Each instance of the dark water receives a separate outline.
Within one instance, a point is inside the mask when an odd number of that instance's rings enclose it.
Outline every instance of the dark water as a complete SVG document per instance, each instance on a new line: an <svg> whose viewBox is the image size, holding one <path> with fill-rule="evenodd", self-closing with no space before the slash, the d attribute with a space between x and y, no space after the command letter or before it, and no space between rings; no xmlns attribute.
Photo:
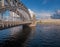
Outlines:
<svg viewBox="0 0 60 47"><path fill-rule="evenodd" d="M60 26L58 25L37 25L36 27L32 27L22 28L22 26L19 26L7 29L3 30L0 30L0 47L60 47Z"/></svg>

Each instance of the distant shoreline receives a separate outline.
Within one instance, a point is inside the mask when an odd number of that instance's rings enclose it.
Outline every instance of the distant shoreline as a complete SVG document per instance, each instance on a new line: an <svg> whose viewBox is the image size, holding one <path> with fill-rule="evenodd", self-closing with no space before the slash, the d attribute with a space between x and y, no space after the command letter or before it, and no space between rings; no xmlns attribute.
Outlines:
<svg viewBox="0 0 60 47"><path fill-rule="evenodd" d="M41 19L43 20L38 20L37 23L40 24L51 24L60 25L60 19Z"/></svg>

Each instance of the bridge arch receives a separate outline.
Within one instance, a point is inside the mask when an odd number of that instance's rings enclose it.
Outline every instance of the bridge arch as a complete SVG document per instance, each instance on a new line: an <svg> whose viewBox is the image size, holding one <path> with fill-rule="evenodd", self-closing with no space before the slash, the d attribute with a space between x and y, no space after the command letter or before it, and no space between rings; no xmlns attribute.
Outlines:
<svg viewBox="0 0 60 47"><path fill-rule="evenodd" d="M31 19L28 9L20 2L18 1L20 0L4 0L4 7L3 5L0 9L0 12L3 12L7 10L11 11L15 13L20 16L23 20L23 21L26 20L31 20ZM24 13L26 14L23 14Z"/></svg>

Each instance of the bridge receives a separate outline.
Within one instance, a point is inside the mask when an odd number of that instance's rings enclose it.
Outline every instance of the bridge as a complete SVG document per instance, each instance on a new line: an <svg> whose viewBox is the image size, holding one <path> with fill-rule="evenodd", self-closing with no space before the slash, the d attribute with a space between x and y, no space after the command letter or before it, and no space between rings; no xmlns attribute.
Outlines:
<svg viewBox="0 0 60 47"><path fill-rule="evenodd" d="M0 0L0 29L2 29L12 27L19 25L28 25L34 23L36 21L34 19L36 18L33 16L35 18L32 18L29 12L27 7L19 0ZM7 15L8 15L8 16L7 17ZM34 21L34 22L33 23L33 21Z"/></svg>

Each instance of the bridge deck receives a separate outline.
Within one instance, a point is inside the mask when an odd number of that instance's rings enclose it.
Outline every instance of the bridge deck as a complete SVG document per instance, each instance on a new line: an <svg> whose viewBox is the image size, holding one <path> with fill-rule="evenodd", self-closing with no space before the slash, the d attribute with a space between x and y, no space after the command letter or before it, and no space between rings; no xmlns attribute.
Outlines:
<svg viewBox="0 0 60 47"><path fill-rule="evenodd" d="M12 27L20 25L28 24L32 24L31 23L30 21L26 22L28 21L23 22L15 21L0 21L0 30L3 29Z"/></svg>

